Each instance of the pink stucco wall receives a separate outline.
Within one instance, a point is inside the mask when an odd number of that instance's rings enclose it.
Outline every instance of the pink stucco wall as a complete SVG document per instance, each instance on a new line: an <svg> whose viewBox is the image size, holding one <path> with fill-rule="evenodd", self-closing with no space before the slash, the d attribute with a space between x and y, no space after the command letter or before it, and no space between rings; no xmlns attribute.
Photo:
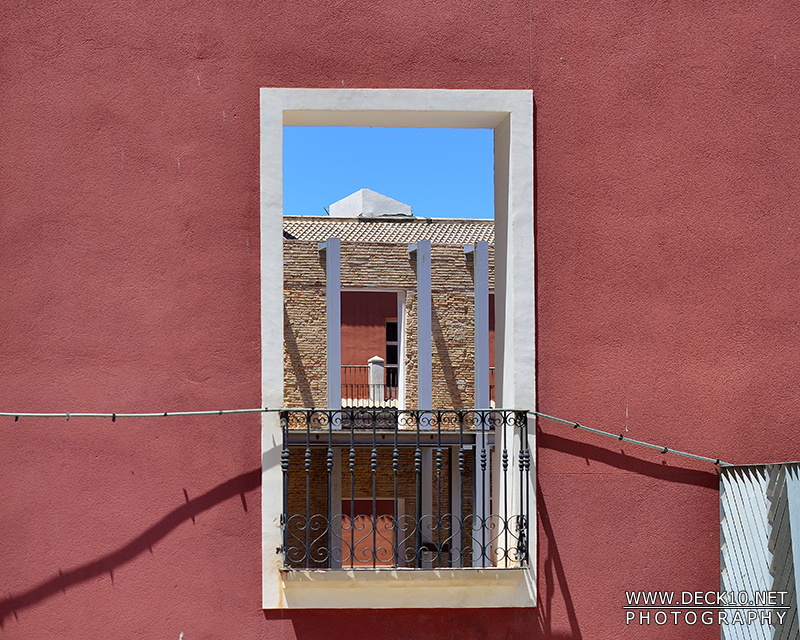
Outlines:
<svg viewBox="0 0 800 640"><path fill-rule="evenodd" d="M255 406L259 404L258 88L262 86L492 88L532 89L536 103L536 199L539 410L736 463L800 459L796 344L800 335L798 137L800 130L800 9L783 2L424 2L206 2L158 3L10 2L0 13L0 411L149 411ZM718 627L625 628L622 610L625 589L717 589L719 568L718 497L714 468L539 423L539 607L534 610L263 612L260 608L259 420L242 416L129 421L0 419L0 636L11 638L320 638L683 638L717 638Z"/></svg>

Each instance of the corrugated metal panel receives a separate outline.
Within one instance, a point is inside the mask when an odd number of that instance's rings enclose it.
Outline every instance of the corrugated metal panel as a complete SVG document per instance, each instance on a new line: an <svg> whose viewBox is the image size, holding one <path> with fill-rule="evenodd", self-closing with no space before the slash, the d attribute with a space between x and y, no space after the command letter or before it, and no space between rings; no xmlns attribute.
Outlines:
<svg viewBox="0 0 800 640"><path fill-rule="evenodd" d="M728 592L749 592L769 590L772 580L769 571L771 556L768 547L769 536L767 488L768 477L766 466L749 466L745 467L723 467L720 472L721 546L721 590ZM772 637L772 631L769 626L757 624L753 625L721 625L722 639L749 640L766 640Z"/></svg>
<svg viewBox="0 0 800 640"><path fill-rule="evenodd" d="M796 580L800 573L800 465L792 463L761 466L726 466L720 472L721 546L721 587L723 591L739 593L746 592L752 600L756 592L786 592L784 601L777 604L789 607L780 611L786 615L779 625L773 611L773 626L758 623L721 625L721 638L742 640L774 638L780 640L800 638L800 621L797 614Z"/></svg>

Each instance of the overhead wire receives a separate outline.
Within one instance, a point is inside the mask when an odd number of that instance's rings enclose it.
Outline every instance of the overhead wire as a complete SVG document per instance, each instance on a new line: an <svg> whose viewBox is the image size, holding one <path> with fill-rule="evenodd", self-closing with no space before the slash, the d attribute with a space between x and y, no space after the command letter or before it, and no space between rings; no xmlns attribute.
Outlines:
<svg viewBox="0 0 800 640"><path fill-rule="evenodd" d="M264 408L210 410L206 411L176 411L141 413L89 413L75 412L53 413L0 412L0 417L12 417L17 421L21 418L63 418L67 420L74 418L99 418L110 419L115 423L117 418L133 419L140 418L173 417L203 416L278 412L285 411L316 411L314 408ZM595 434L613 438L619 441L660 451L663 455L669 453L700 461L708 462L718 466L732 466L723 461L678 450L662 445L657 445L627 437L623 434L616 434L587 426L574 421L567 420L536 411L526 411L528 415L552 421ZM503 409L492 409L492 411L503 411Z"/></svg>
<svg viewBox="0 0 800 640"><path fill-rule="evenodd" d="M621 434L616 434L589 427L576 422L566 420L536 411L529 411L528 414L541 418L553 421L592 433L613 438L619 441L626 442L652 449L657 450L664 454L670 453L688 458L711 463L717 466L731 466L730 464L723 461L682 451L662 445L657 445L630 438Z"/></svg>

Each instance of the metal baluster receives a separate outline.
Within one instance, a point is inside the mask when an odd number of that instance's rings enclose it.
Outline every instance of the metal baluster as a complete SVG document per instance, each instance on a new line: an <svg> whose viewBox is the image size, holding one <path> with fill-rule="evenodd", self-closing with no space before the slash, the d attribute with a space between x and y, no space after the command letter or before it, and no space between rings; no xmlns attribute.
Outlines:
<svg viewBox="0 0 800 640"><path fill-rule="evenodd" d="M504 412L502 418L502 469L504 494L503 498L504 502L503 519L505 520L504 533L504 542L505 566L508 567L508 475L508 467L507 430L507 424L508 412Z"/></svg>
<svg viewBox="0 0 800 640"><path fill-rule="evenodd" d="M310 544L310 529L311 525L310 504L310 482L311 460L310 437L310 428L312 415L309 411L306 422L306 438L305 461L306 487L306 513L305 524L306 540L305 547L306 563L306 568L309 568L311 555Z"/></svg>
<svg viewBox="0 0 800 640"><path fill-rule="evenodd" d="M377 564L377 499L376 495L377 491L377 467L378 457L376 445L376 433L377 411L373 411L372 416L372 449L370 459L371 463L372 481L372 536L373 540L372 551L373 569Z"/></svg>
<svg viewBox="0 0 800 640"><path fill-rule="evenodd" d="M289 481L288 476L290 464L290 454L288 440L288 412L282 411L280 417L283 435L283 443L281 455L281 465L283 476L283 509L280 520L282 533L282 548L279 550L282 555L284 568L288 566L287 554L288 550L288 507Z"/></svg>
<svg viewBox="0 0 800 640"><path fill-rule="evenodd" d="M485 412L481 412L481 440L482 444L480 458L481 473L483 492L487 492L490 485L487 479L487 459L486 432L487 426L486 422L488 414ZM486 501L483 493L479 496L475 496L474 500L480 499L481 507L481 556L479 566L486 566L487 557L486 546Z"/></svg>
<svg viewBox="0 0 800 640"><path fill-rule="evenodd" d="M398 539L400 522L399 524L398 481L399 462L398 439L399 426L395 420L394 437L394 446L392 458L393 479L394 491L394 507L393 548L393 567L399 567L399 556Z"/></svg>
<svg viewBox="0 0 800 640"><path fill-rule="evenodd" d="M525 488L525 497L523 515L523 529L525 537L523 548L523 559L525 567L529 565L529 545L530 541L529 532L530 522L529 517L530 495L530 481L531 455L528 438L528 430L527 415L524 413L519 413L523 422L523 438L525 455L524 458L524 468L523 481Z"/></svg>
<svg viewBox="0 0 800 640"><path fill-rule="evenodd" d="M422 456L420 448L420 415L417 411L414 415L416 426L416 445L414 459L415 463L416 483L416 491L417 495L416 502L416 556L418 569L422 566L422 533L421 529L422 523L422 487L421 482L422 460Z"/></svg>
<svg viewBox="0 0 800 640"><path fill-rule="evenodd" d="M463 440L464 416L464 412L459 412L459 445L458 458L459 480L459 486L460 498L459 503L460 507L459 512L459 525L460 551L459 566L464 567L466 544L464 540L464 493L463 478L465 467L464 444Z"/></svg>
<svg viewBox="0 0 800 640"><path fill-rule="evenodd" d="M328 425L328 445L326 458L327 478L327 560L328 568L333 568L333 553L332 520L333 516L332 501L332 478L334 457L332 445L332 431L333 413L331 412L329 416Z"/></svg>
<svg viewBox="0 0 800 640"><path fill-rule="evenodd" d="M437 438L436 461L437 487L437 547L438 565L440 569L442 565L442 530L441 501L442 497L441 492L442 452L441 445L441 430L442 414L440 410L437 414Z"/></svg>
<svg viewBox="0 0 800 640"><path fill-rule="evenodd" d="M350 539L350 567L353 568L354 564L355 547L354 532L355 510L354 502L356 454L354 443L355 412L351 412L350 429L350 449L349 458L350 480Z"/></svg>

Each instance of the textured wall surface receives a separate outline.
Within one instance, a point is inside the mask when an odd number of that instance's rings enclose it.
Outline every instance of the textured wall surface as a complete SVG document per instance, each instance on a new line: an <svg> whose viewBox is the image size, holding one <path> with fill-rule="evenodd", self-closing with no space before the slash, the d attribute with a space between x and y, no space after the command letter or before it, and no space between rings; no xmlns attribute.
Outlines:
<svg viewBox="0 0 800 640"><path fill-rule="evenodd" d="M537 382L540 411L736 463L800 459L796 344L800 335L800 195L796 178L800 163L800 9L791 3L504 0L494 3L460 0L388 2L254 1L153 3L8 0L0 11L0 411L155 411L259 405L259 87L411 87L533 90L536 107ZM719 584L718 489L715 468L539 422L539 606L536 610L380 611L260 611L259 419L245 416L127 421L0 419L0 636L12 638L73 637L350 639L354 633L373 638L718 638L716 626L625 627L622 609L625 589L717 589Z"/></svg>

